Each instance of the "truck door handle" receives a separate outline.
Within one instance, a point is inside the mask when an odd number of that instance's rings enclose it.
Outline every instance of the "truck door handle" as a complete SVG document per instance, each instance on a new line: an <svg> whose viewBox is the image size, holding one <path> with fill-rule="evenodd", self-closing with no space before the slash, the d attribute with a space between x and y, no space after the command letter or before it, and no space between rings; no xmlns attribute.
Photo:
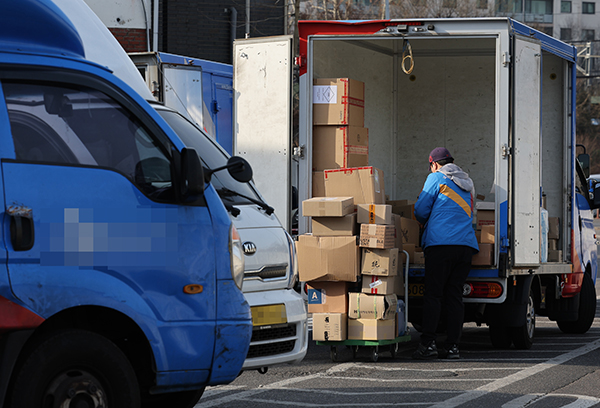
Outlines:
<svg viewBox="0 0 600 408"><path fill-rule="evenodd" d="M34 232L34 225L32 217L16 214L11 215L10 226L11 241L14 251L25 251L29 250L33 247L35 239Z"/></svg>

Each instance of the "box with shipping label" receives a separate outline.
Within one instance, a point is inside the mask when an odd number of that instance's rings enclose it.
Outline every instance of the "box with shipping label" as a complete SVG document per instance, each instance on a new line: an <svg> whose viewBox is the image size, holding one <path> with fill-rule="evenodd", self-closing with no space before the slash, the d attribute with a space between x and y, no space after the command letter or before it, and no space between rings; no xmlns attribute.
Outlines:
<svg viewBox="0 0 600 408"><path fill-rule="evenodd" d="M314 80L313 89L313 125L346 125L364 127L364 83L353 79L345 78L320 78Z"/></svg>
<svg viewBox="0 0 600 408"><path fill-rule="evenodd" d="M356 221L356 214L349 214L342 217L312 217L312 234L315 236L354 236L358 234L358 225Z"/></svg>
<svg viewBox="0 0 600 408"><path fill-rule="evenodd" d="M395 226L391 225L361 224L360 231L360 247L384 249L394 248L395 240Z"/></svg>
<svg viewBox="0 0 600 408"><path fill-rule="evenodd" d="M396 338L397 328L396 319L386 320L360 319L348 319L348 339L357 340L391 340Z"/></svg>
<svg viewBox="0 0 600 408"><path fill-rule="evenodd" d="M548 262L562 262L562 250L549 250L548 253Z"/></svg>
<svg viewBox="0 0 600 408"><path fill-rule="evenodd" d="M384 320L389 319L394 319L397 305L397 297L395 294L381 295L374 295L362 293L349 293L349 304L348 317L351 319L380 319Z"/></svg>
<svg viewBox="0 0 600 408"><path fill-rule="evenodd" d="M398 299L397 308L396 318L397 328L397 334L398 336L402 336L406 334L407 330L406 331L407 327L406 321L405 314L406 307L405 306L404 300L400 299Z"/></svg>
<svg viewBox="0 0 600 408"><path fill-rule="evenodd" d="M323 171L313 171L312 174L312 197L325 197L324 175Z"/></svg>
<svg viewBox="0 0 600 408"><path fill-rule="evenodd" d="M415 219L414 212L414 206L415 202L414 201L403 199L405 200L388 200L387 203L392 206L392 213L399 215L406 218Z"/></svg>
<svg viewBox="0 0 600 408"><path fill-rule="evenodd" d="M350 196L354 197L354 204L385 204L384 175L382 171L374 167L364 167L340 169L334 169L324 170L324 178L326 197L332 197Z"/></svg>
<svg viewBox="0 0 600 408"><path fill-rule="evenodd" d="M320 170L368 166L368 128L349 126L315 126L313 129L313 153L312 162L313 170L317 171Z"/></svg>
<svg viewBox="0 0 600 408"><path fill-rule="evenodd" d="M548 236L549 239L559 239L560 237L560 225L559 218L557 217L549 217L548 220L549 225Z"/></svg>
<svg viewBox="0 0 600 408"><path fill-rule="evenodd" d="M401 221L402 241L404 245L404 243L413 244L416 246L420 246L419 238L420 240L420 226L417 220L409 219L410 218L401 217Z"/></svg>
<svg viewBox="0 0 600 408"><path fill-rule="evenodd" d="M382 225L393 224L392 219L391 206L382 204L357 204L357 222L360 224L378 224Z"/></svg>
<svg viewBox="0 0 600 408"><path fill-rule="evenodd" d="M491 202L476 202L476 222L477 230L481 230L482 225L495 225L495 204Z"/></svg>
<svg viewBox="0 0 600 408"><path fill-rule="evenodd" d="M489 244L479 243L479 252L473 255L471 265L488 266L493 265L494 259L494 254L493 250L494 246L493 244Z"/></svg>
<svg viewBox="0 0 600 408"><path fill-rule="evenodd" d="M354 201L352 196L340 196L334 197L331 196L327 197L316 197L302 201L302 216L323 217L340 217L345 215L354 213Z"/></svg>
<svg viewBox="0 0 600 408"><path fill-rule="evenodd" d="M415 263L416 251L416 245L406 243L408 244L403 244L403 251L407 251L409 258L409 264L411 264ZM402 262L403 263L399 264L399 268L403 268L402 264L403 265L405 265L406 261L406 254L403 253L405 252L401 252L400 255Z"/></svg>
<svg viewBox="0 0 600 408"><path fill-rule="evenodd" d="M314 281L307 284L308 313L347 313L348 309L348 290L349 286L348 282L322 282Z"/></svg>
<svg viewBox="0 0 600 408"><path fill-rule="evenodd" d="M360 250L356 241L357 237L353 236L347 237L318 237L306 234L299 236L296 247L298 257L299 277L300 281L307 282L315 280L324 281L338 281L357 282L360 270Z"/></svg>
<svg viewBox="0 0 600 408"><path fill-rule="evenodd" d="M318 341L339 341L347 339L347 315L340 313L316 313L312 315L313 323L313 327L312 332L313 340Z"/></svg>
<svg viewBox="0 0 600 408"><path fill-rule="evenodd" d="M385 249L380 249L362 248L361 274L366 275L393 276L398 274L399 248Z"/></svg>
<svg viewBox="0 0 600 408"><path fill-rule="evenodd" d="M495 242L495 225L482 225L481 228L479 240L480 243L489 244L494 244Z"/></svg>
<svg viewBox="0 0 600 408"><path fill-rule="evenodd" d="M390 294L403 295L404 291L404 279L402 275L388 276L364 275L362 277L362 293L377 295L388 295Z"/></svg>

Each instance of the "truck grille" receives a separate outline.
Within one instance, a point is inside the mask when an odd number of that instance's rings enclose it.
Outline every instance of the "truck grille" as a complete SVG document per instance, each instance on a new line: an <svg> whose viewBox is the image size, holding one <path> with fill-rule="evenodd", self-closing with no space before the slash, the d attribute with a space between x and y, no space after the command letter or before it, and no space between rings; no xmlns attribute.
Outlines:
<svg viewBox="0 0 600 408"><path fill-rule="evenodd" d="M285 277L287 273L287 264L283 264L279 265L267 266L261 268L260 270L249 271L245 271L244 277L245 279L252 278L268 279L279 278Z"/></svg>
<svg viewBox="0 0 600 408"><path fill-rule="evenodd" d="M295 344L295 340L290 340L281 342L265 344L255 345L251 345L247 354L247 358L251 358L262 357L280 354L287 353L293 351Z"/></svg>
<svg viewBox="0 0 600 408"><path fill-rule="evenodd" d="M287 324L283 325L271 326L269 328L265 328L261 329L260 326L254 328L252 335L251 342L263 341L286 338L292 337L296 337L296 324Z"/></svg>

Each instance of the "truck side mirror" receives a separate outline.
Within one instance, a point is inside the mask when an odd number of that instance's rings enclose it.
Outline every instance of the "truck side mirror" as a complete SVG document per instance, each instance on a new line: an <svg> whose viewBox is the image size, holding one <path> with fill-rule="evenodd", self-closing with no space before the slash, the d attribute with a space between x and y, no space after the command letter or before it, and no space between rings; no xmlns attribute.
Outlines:
<svg viewBox="0 0 600 408"><path fill-rule="evenodd" d="M250 165L244 158L237 156L233 156L228 160L227 167L229 173L236 181L241 182L248 182L252 179L253 173L252 169Z"/></svg>
<svg viewBox="0 0 600 408"><path fill-rule="evenodd" d="M181 174L182 178L181 183L181 192L183 196L191 196L203 194L204 190L204 170L202 166L198 155L195 149L191 148L183 148L181 152Z"/></svg>
<svg viewBox="0 0 600 408"><path fill-rule="evenodd" d="M589 178L590 172L590 158L589 154L584 153L577 156L577 160L578 160L584 173L586 179Z"/></svg>

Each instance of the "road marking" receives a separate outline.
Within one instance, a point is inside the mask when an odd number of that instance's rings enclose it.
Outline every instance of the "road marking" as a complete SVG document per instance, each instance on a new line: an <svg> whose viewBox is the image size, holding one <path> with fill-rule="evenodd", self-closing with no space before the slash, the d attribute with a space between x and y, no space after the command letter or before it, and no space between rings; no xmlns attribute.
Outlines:
<svg viewBox="0 0 600 408"><path fill-rule="evenodd" d="M600 348L600 339L589 344L541 363L487 384L458 396L452 398L443 402L433 405L434 408L453 408L473 400L514 383L525 379L531 376L581 356L585 354Z"/></svg>
<svg viewBox="0 0 600 408"><path fill-rule="evenodd" d="M211 397L215 395L221 394L225 392L234 391L242 389L247 388L247 386L242 386L222 385L224 386L207 387L203 395L203 397Z"/></svg>
<svg viewBox="0 0 600 408"><path fill-rule="evenodd" d="M278 400L258 399L252 399L251 402L260 402L264 403L288 406L305 407L314 407L318 408L325 407L359 407L363 408L365 405L365 403L347 403L325 404L321 402L316 404L313 404L305 402L291 402ZM405 406L420 406L432 404L429 402L415 402L411 403L407 402L404 402L400 405ZM379 402L378 401L377 406L387 406L396 407L398 406L398 402L387 403Z"/></svg>
<svg viewBox="0 0 600 408"><path fill-rule="evenodd" d="M597 404L600 400L599 398L587 396L567 394L554 394L532 394L524 395L509 402L504 404L501 408L521 408L534 401L537 403L545 399L555 397L562 397L575 398L575 401L567 405L562 406L562 408L584 408L591 407Z"/></svg>
<svg viewBox="0 0 600 408"><path fill-rule="evenodd" d="M535 400L536 400L542 396L544 394L528 394L519 397L508 402L502 405L501 408L520 408L524 407L528 404Z"/></svg>

